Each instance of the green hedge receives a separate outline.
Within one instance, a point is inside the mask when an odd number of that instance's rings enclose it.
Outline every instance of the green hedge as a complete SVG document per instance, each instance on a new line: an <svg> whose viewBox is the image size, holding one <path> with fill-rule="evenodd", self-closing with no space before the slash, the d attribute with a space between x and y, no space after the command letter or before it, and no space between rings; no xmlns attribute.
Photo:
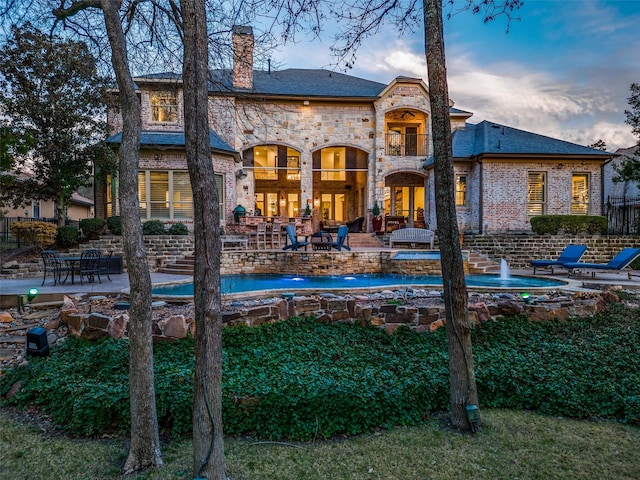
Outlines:
<svg viewBox="0 0 640 480"><path fill-rule="evenodd" d="M434 412L448 410L448 366L445 328L432 333L417 333L401 328L391 337L377 328L338 324L322 324L310 319L295 319L285 322L253 328L235 327L223 330L223 417L227 434L252 434L261 438L310 440L344 434L353 435L395 425L418 424ZM579 418L603 417L640 425L640 317L637 310L617 304L598 316L566 322L530 322L520 316L479 325L473 332L474 361L481 407L532 409L549 415ZM30 365L7 373L0 380L0 397L20 378L23 386L17 395L3 403L23 407L36 406L62 428L76 435L95 435L129 428L128 393L128 346L125 340L89 343L68 338L50 357L30 359ZM193 386L193 341L155 344L155 370L158 418L163 431L176 436L190 433Z"/></svg>
<svg viewBox="0 0 640 480"><path fill-rule="evenodd" d="M89 218L80 220L79 225L81 229L85 236L92 237L98 236L103 230L105 226L106 222L101 218Z"/></svg>
<svg viewBox="0 0 640 480"><path fill-rule="evenodd" d="M168 233L171 235L188 235L189 233L188 227L185 224L181 223L175 223L171 225L172 226L168 229Z"/></svg>
<svg viewBox="0 0 640 480"><path fill-rule="evenodd" d="M79 232L77 228L72 226L62 226L57 228L56 245L62 248L67 248L72 247L78 244L79 238Z"/></svg>
<svg viewBox="0 0 640 480"><path fill-rule="evenodd" d="M108 230L114 235L122 235L122 222L120 216L112 216L107 218L106 222Z"/></svg>
<svg viewBox="0 0 640 480"><path fill-rule="evenodd" d="M583 232L591 234L606 234L608 230L608 222L606 217L602 216L568 215L543 215L530 218L530 223L535 234L550 234L554 235L561 231L570 234L577 234Z"/></svg>
<svg viewBox="0 0 640 480"><path fill-rule="evenodd" d="M162 235L166 234L166 230L163 222L159 220L154 219L146 221L142 224L143 235Z"/></svg>

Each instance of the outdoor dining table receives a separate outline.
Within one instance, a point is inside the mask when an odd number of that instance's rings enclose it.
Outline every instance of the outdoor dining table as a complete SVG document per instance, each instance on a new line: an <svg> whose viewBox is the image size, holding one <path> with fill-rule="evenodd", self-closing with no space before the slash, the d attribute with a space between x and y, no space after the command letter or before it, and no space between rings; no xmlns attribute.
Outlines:
<svg viewBox="0 0 640 480"><path fill-rule="evenodd" d="M80 264L82 257L79 255L74 255L70 256L58 256L59 260L65 262L67 269L67 271L71 273L71 284L75 284L75 275L76 269L79 273L80 268ZM61 280L61 284L66 282L66 278L63 280Z"/></svg>

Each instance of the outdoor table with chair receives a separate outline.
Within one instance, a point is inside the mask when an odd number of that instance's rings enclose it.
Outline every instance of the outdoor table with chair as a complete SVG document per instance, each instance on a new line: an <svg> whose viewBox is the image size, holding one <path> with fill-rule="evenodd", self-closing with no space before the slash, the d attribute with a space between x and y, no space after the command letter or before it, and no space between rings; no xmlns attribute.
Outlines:
<svg viewBox="0 0 640 480"><path fill-rule="evenodd" d="M72 286L76 281L76 274L79 278L81 284L84 284L85 277L89 283L93 283L97 277L99 283L102 283L101 275L106 274L108 279L111 280L109 274L109 261L113 253L111 250L106 256L102 256L100 250L94 249L87 249L82 251L80 255L61 255L57 250L43 250L42 257L44 266L42 286L45 283L47 276L53 277L54 285L66 283L70 276Z"/></svg>

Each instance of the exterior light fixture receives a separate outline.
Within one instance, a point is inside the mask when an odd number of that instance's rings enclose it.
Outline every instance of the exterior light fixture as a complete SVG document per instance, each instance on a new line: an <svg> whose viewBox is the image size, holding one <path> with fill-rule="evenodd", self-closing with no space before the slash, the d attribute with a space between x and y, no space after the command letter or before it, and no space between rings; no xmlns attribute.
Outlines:
<svg viewBox="0 0 640 480"><path fill-rule="evenodd" d="M286 204L286 202L284 196L282 196L280 201L280 205L284 207Z"/></svg>
<svg viewBox="0 0 640 480"><path fill-rule="evenodd" d="M316 196L314 200L314 205L315 207L319 207L320 202L319 201L319 197Z"/></svg>
<svg viewBox="0 0 640 480"><path fill-rule="evenodd" d="M520 295L522 299L525 303L529 303L531 300L531 295L527 292L521 292Z"/></svg>
<svg viewBox="0 0 640 480"><path fill-rule="evenodd" d="M24 312L24 308L37 296L39 292L37 288L32 288L26 293L28 294L18 295L17 299L18 307L18 312Z"/></svg>

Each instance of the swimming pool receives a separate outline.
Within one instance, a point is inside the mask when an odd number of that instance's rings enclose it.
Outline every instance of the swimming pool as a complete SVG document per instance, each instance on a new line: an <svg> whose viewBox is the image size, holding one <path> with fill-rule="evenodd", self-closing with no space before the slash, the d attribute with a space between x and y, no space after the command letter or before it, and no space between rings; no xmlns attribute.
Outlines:
<svg viewBox="0 0 640 480"><path fill-rule="evenodd" d="M398 286L423 287L429 286L436 287L442 287L442 277L429 275L419 276L392 274L377 274L334 276L307 276L264 274L252 274L250 275L225 275L221 277L221 294L230 294L246 292L271 291L324 290L343 290L391 287ZM552 288L567 285L564 281L555 279L520 276L514 276L504 279L497 275L466 275L467 287L478 288L515 289ZM193 296L193 283L181 283L183 284L161 285L153 288L153 295L157 297L174 296Z"/></svg>

